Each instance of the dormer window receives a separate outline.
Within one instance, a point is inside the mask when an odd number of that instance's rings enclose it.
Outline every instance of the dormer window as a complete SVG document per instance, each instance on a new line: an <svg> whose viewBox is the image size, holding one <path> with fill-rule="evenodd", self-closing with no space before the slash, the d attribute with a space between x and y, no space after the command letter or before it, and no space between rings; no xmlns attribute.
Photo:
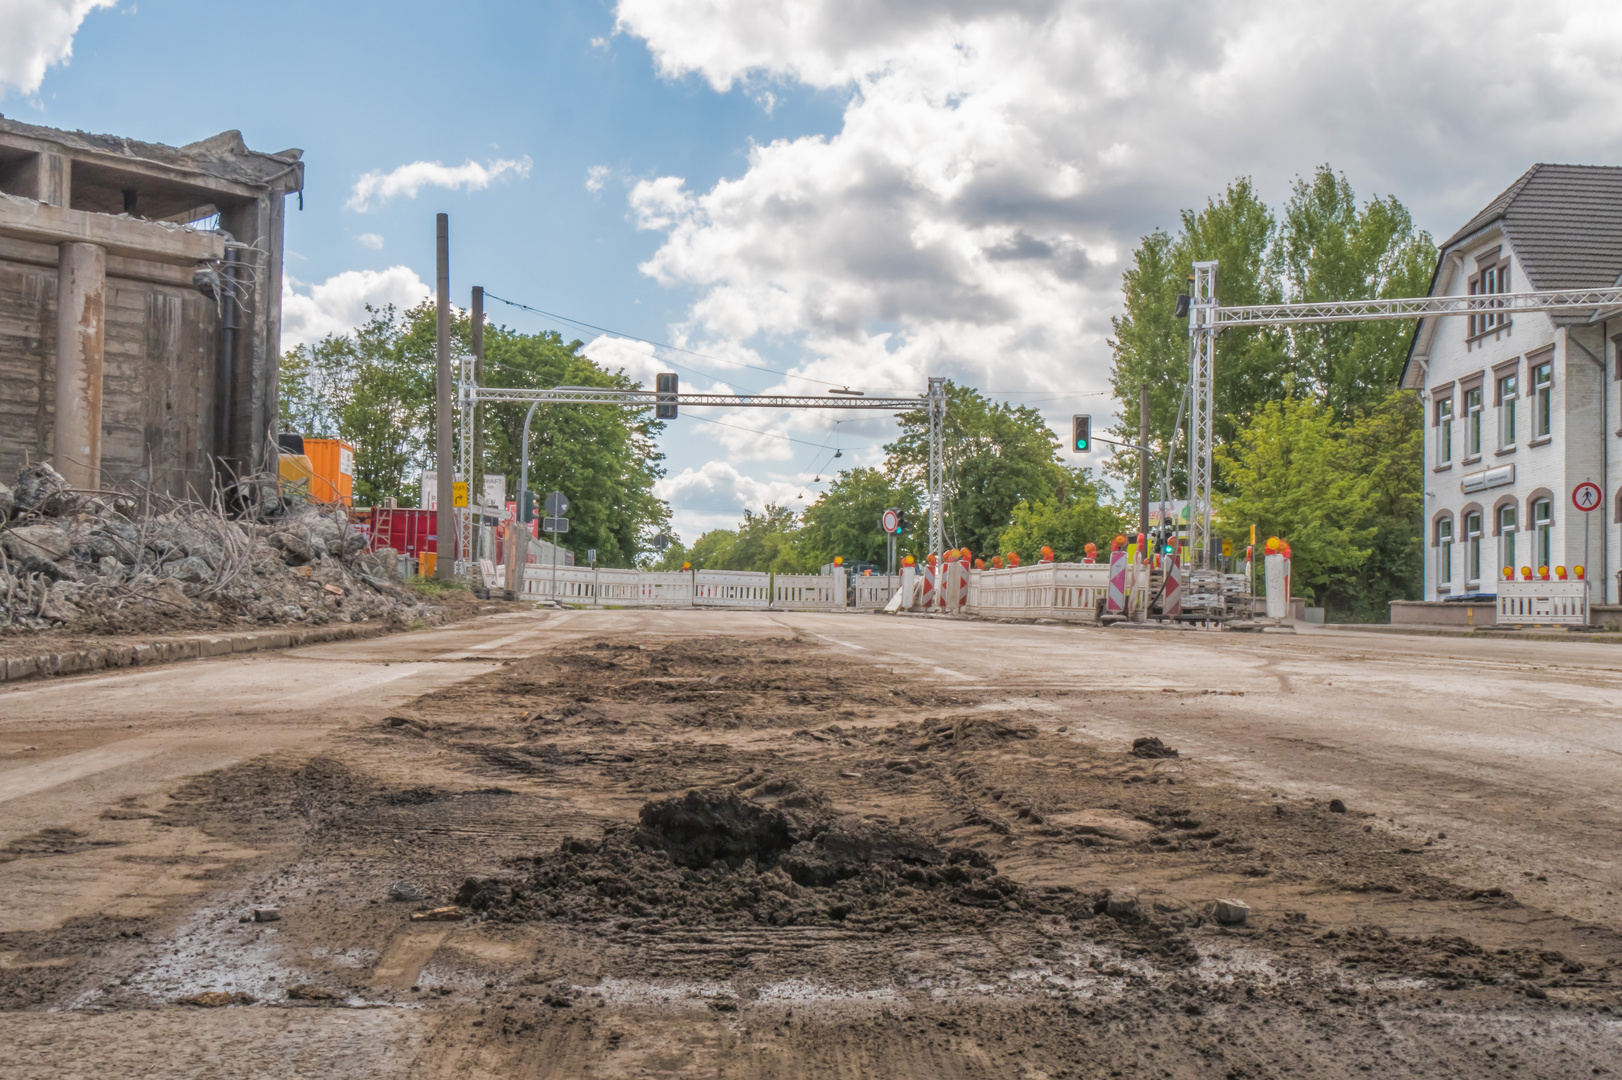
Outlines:
<svg viewBox="0 0 1622 1080"><path fill-rule="evenodd" d="M1510 267L1508 261L1495 254L1478 258L1478 272L1468 280L1468 294L1472 296L1491 296L1510 292ZM1507 329L1511 323L1509 313L1484 310L1471 313L1468 317L1468 339L1473 341L1486 335L1498 333Z"/></svg>

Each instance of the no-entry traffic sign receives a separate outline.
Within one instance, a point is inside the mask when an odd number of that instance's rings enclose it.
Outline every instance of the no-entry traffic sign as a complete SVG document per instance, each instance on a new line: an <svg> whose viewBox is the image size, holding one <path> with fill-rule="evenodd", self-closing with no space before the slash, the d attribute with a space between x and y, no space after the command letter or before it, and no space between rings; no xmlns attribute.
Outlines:
<svg viewBox="0 0 1622 1080"><path fill-rule="evenodd" d="M888 534L893 534L898 531L899 523L899 512L895 509L886 509L881 516L881 527L884 532Z"/></svg>
<svg viewBox="0 0 1622 1080"><path fill-rule="evenodd" d="M1580 510L1586 513L1595 510L1600 506L1602 499L1602 492L1598 485L1590 481L1586 481L1577 485L1572 491L1572 503Z"/></svg>

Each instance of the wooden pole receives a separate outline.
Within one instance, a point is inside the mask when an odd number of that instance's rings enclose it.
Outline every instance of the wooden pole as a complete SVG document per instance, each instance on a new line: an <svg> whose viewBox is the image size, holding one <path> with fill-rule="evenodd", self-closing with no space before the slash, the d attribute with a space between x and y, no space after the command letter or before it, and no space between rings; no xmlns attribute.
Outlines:
<svg viewBox="0 0 1622 1080"><path fill-rule="evenodd" d="M479 386L484 386L484 360L483 327L484 291L481 285L472 288L471 319L471 345L474 367L473 382ZM470 491L478 490L482 497L484 480L484 439L482 413L477 403L473 405L472 441L473 476L469 477Z"/></svg>
<svg viewBox="0 0 1622 1080"><path fill-rule="evenodd" d="M454 580L457 539L453 506L455 465L452 447L453 406L449 332L449 270L448 215L440 212L436 217L437 361L436 402L437 533L436 578L444 583Z"/></svg>

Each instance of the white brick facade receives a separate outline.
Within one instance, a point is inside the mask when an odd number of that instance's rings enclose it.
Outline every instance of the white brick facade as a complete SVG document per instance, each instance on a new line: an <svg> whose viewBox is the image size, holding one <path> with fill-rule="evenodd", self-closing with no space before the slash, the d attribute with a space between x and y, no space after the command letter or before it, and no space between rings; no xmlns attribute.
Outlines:
<svg viewBox="0 0 1622 1080"><path fill-rule="evenodd" d="M1622 384L1617 381L1622 315L1609 321L1555 319L1543 314L1520 314L1505 323L1479 325L1466 315L1424 320L1417 335L1405 385L1419 385L1426 415L1424 600L1494 591L1509 558L1518 578L1523 568L1586 566L1593 603L1616 602L1622 558L1622 526L1616 522L1622 459ZM1462 295L1481 288L1484 274L1504 274L1487 291L1522 291L1542 287L1523 265L1506 230L1493 223L1445 248L1432 295ZM1600 509L1585 514L1572 504L1572 489L1583 480L1600 484L1606 495Z"/></svg>

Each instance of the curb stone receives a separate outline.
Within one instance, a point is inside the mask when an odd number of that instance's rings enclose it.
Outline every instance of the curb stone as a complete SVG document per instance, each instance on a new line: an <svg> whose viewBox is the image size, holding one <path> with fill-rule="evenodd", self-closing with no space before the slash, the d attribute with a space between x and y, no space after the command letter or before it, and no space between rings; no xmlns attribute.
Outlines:
<svg viewBox="0 0 1622 1080"><path fill-rule="evenodd" d="M0 683L22 680L164 664L243 653L274 651L311 644L376 637L399 631L380 624L342 624L331 626L225 635L215 634L154 639L150 641L0 658Z"/></svg>

